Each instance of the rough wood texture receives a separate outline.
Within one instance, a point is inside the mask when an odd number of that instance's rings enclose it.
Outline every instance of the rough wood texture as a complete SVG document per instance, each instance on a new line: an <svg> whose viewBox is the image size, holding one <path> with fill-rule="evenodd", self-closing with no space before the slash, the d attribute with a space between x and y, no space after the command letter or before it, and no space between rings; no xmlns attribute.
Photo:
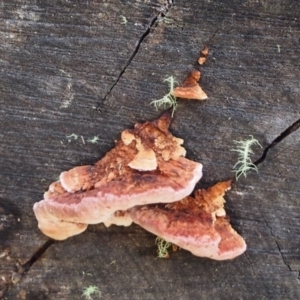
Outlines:
<svg viewBox="0 0 300 300"><path fill-rule="evenodd" d="M181 82L190 70L195 67L200 49L215 31L220 28L210 45L210 52L206 64L200 68L202 73L201 85L210 98L204 102L181 101L171 129L175 135L184 138L188 157L204 164L204 176L198 187L206 186L232 176L231 168L236 162L236 153L230 151L234 146L233 140L245 139L250 133L265 147L285 129L300 118L299 107L300 79L299 58L300 10L298 1L248 1L238 0L208 1L179 0L165 6L163 1L51 1L13 1L3 0L0 11L0 109L1 113L0 134L1 143L0 196L0 281L1 289L8 282L18 260L24 264L47 239L39 232L32 210L33 203L41 199L43 193L60 172L77 165L93 163L112 147L122 129L133 126L135 122L156 118L158 114L149 104L151 100L160 98L167 90L164 79L172 74ZM300 299L299 273L300 269L299 241L300 227L299 183L300 171L300 133L296 131L270 152L264 163L259 166L259 173L250 173L246 179L240 179L227 195L227 209L235 229L246 239L248 250L244 255L232 261L219 262L198 258L182 250L175 253L167 260L156 259L154 242L155 237L135 225L127 228L92 226L83 234L51 246L23 277L19 283L11 286L3 299L81 299L83 287L97 285L104 299ZM69 142L65 135L78 134L78 139ZM93 144L86 140L99 135L99 143ZM262 149L255 147L256 159L260 156ZM123 25L121 15L127 17L128 23ZM100 103L100 113L93 108ZM165 17L159 13L163 10L167 13Z"/></svg>

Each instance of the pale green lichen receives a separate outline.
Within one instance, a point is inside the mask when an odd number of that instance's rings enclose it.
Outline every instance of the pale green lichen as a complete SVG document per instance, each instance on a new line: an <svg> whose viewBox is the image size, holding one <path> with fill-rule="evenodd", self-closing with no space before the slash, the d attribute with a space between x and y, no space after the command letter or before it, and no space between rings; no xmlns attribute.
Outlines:
<svg viewBox="0 0 300 300"><path fill-rule="evenodd" d="M125 16L121 15L120 18L122 18L122 20L121 24L122 24L126 25L128 22L127 18Z"/></svg>
<svg viewBox="0 0 300 300"><path fill-rule="evenodd" d="M101 297L101 292L97 286L95 286L91 285L83 289L83 292L82 297L86 297L84 298L88 300L92 300L94 299L90 296L94 295L100 297Z"/></svg>
<svg viewBox="0 0 300 300"><path fill-rule="evenodd" d="M78 139L78 135L77 135L73 133L74 134L68 135L66 136L68 140L68 142L71 142L72 139L77 140Z"/></svg>
<svg viewBox="0 0 300 300"><path fill-rule="evenodd" d="M233 142L237 145L237 149L233 149L230 151L238 152L239 156L238 157L238 162L234 165L233 169L236 174L236 179L237 179L242 175L247 176L247 172L251 170L255 170L257 172L258 170L256 165L252 163L250 156L255 153L251 150L251 146L257 145L261 146L257 139L254 139L252 135L250 135L250 139L242 141L235 141Z"/></svg>
<svg viewBox="0 0 300 300"><path fill-rule="evenodd" d="M159 237L157 237L155 241L155 243L157 246L158 247L157 252L159 258L168 258L169 256L168 248L172 246L172 243L168 242L163 239Z"/></svg>
<svg viewBox="0 0 300 300"><path fill-rule="evenodd" d="M95 136L92 138L87 139L87 142L90 143L95 144L99 141L99 137L97 136Z"/></svg>
<svg viewBox="0 0 300 300"><path fill-rule="evenodd" d="M169 83L169 92L165 95L161 99L152 101L150 104L150 105L154 105L157 111L160 108L167 109L172 107L172 118L177 107L177 101L176 97L172 94L173 92L175 83L176 83L173 76L171 76L163 80Z"/></svg>
<svg viewBox="0 0 300 300"><path fill-rule="evenodd" d="M85 145L86 143L85 137L81 135L78 135L74 133L70 135L68 135L66 136L69 143L73 140L78 140L79 136L80 137L83 144ZM97 136L93 136L95 137L89 138L88 137L87 142L90 143L95 144L99 141L99 137Z"/></svg>
<svg viewBox="0 0 300 300"><path fill-rule="evenodd" d="M280 45L277 45L277 50L279 54L281 52Z"/></svg>

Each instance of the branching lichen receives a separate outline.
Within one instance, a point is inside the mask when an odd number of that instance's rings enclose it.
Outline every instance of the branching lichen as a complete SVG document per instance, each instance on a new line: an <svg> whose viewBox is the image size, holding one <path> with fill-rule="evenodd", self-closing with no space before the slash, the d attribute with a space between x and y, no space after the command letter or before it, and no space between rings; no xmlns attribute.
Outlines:
<svg viewBox="0 0 300 300"><path fill-rule="evenodd" d="M174 84L176 83L173 76L171 76L164 80L165 83L165 81L169 83L169 92L165 95L161 99L152 101L150 104L150 105L154 105L157 111L160 108L166 109L172 107L172 118L177 107L177 100L175 96L172 93L174 89Z"/></svg>
<svg viewBox="0 0 300 300"><path fill-rule="evenodd" d="M70 135L67 135L66 137L69 143L73 140L78 140L79 136L80 137L82 142L84 145L86 144L85 137L81 135L78 135L74 133ZM95 144L99 141L99 137L97 136L93 136L95 137L89 138L88 137L87 142L90 143Z"/></svg>
<svg viewBox="0 0 300 300"><path fill-rule="evenodd" d="M92 137L94 138L90 138L86 141L89 143L95 144L99 141L99 137L97 136Z"/></svg>
<svg viewBox="0 0 300 300"><path fill-rule="evenodd" d="M98 297L101 297L101 292L97 286L96 286L90 285L92 286L89 286L83 289L83 292L82 297L86 297L84 298L88 300L92 300L94 299L90 296L93 295L98 295Z"/></svg>
<svg viewBox="0 0 300 300"><path fill-rule="evenodd" d="M70 142L71 142L72 139L77 140L78 139L78 135L77 135L73 133L71 135L67 135L66 137L69 143Z"/></svg>
<svg viewBox="0 0 300 300"><path fill-rule="evenodd" d="M256 138L255 140L252 135L250 135L250 139L242 141L234 141L238 148L230 150L233 151L238 152L239 156L238 157L238 162L234 165L233 169L235 169L234 171L236 174L236 179L237 179L242 175L246 176L247 172L251 170L253 170L258 171L257 167L254 163L253 165L250 155L254 153L253 152L250 148L254 145L258 145L262 147Z"/></svg>
<svg viewBox="0 0 300 300"><path fill-rule="evenodd" d="M168 242L163 239L159 237L157 237L155 241L156 246L157 244L158 250L157 248L158 257L161 258L168 258L169 256L168 248L173 244L169 242Z"/></svg>

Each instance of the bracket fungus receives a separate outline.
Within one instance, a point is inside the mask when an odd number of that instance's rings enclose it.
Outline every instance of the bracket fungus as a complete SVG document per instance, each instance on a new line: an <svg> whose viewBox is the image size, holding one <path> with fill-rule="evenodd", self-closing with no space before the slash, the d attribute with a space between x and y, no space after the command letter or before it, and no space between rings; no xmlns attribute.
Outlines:
<svg viewBox="0 0 300 300"><path fill-rule="evenodd" d="M181 146L184 140L174 137L168 130L171 120L170 114L165 114L155 121L135 125L134 129L124 130L121 135L121 140L117 141L115 147L94 165L76 167L68 171L61 173L59 181L51 184L44 196L44 200L35 203L33 208L41 231L53 239L62 240L82 232L86 229L88 224L95 224L103 222L110 223L116 211L125 211L137 205L142 205L154 203L170 203L182 199L191 193L202 175L202 165L185 158L186 150ZM130 221L125 217L122 225L130 225Z"/></svg>
<svg viewBox="0 0 300 300"><path fill-rule="evenodd" d="M191 252L197 256L206 257L217 260L232 259L241 254L246 250L246 244L242 237L232 228L227 217L224 208L224 195L226 190L230 189L231 181L220 182L206 190L202 189L196 191L194 197L189 196L179 201L168 204L137 206L129 210L130 216L134 222L150 232L165 240Z"/></svg>
<svg viewBox="0 0 300 300"><path fill-rule="evenodd" d="M208 98L206 94L199 85L198 82L200 80L201 74L198 70L194 70L190 72L190 73L185 79L183 83L179 86L175 88L174 87L173 93L172 91L173 96L181 98L190 99L200 100L204 100Z"/></svg>
<svg viewBox="0 0 300 300"><path fill-rule="evenodd" d="M203 65L206 61L209 51L209 50L208 46L204 46L204 47L201 51L200 56L198 60L198 63L201 65Z"/></svg>

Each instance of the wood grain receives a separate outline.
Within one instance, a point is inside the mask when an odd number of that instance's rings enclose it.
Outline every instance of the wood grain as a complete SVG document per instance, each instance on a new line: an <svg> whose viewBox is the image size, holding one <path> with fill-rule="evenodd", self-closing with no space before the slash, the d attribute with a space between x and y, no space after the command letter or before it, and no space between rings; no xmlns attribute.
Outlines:
<svg viewBox="0 0 300 300"><path fill-rule="evenodd" d="M166 10L166 15L159 15L164 5L163 1L53 1L49 3L30 1L2 1L0 12L0 112L1 116L0 131L0 253L7 252L0 260L1 289L8 282L18 260L24 264L47 239L39 232L32 208L34 202L39 201L50 183L63 171L75 166L95 162L108 150L124 128L132 127L135 122L156 118L159 113L148 103L160 98L168 89L163 80L172 74L180 83L193 67L202 71L201 85L210 98L205 101L180 101L171 129L173 134L184 139L188 157L204 164L204 175L197 187L204 187L233 176L232 167L237 159L233 141L247 138L250 134L259 140L264 148L282 132L300 117L299 103L300 83L299 55L300 9L297 1L286 0L276 4L272 1L208 1L177 0ZM3 299L81 299L83 287L95 285L101 290L103 299L294 299L300 298L299 278L300 264L299 246L300 134L297 130L268 153L267 159L259 167L259 171L239 180L228 194L226 207L234 228L246 239L248 249L245 254L232 261L219 262L198 258L183 250L171 254L170 260L156 259L155 237L135 225L127 228L92 226L83 234L51 246L23 277L19 283L11 286ZM210 51L206 64L200 68L196 64L200 50L217 28L221 28L209 43ZM145 37L130 64L125 67L143 36ZM77 134L79 139L68 142L66 135ZM253 160L259 158L263 150L257 146ZM99 135L99 143L93 144L86 140ZM144 35L151 23L157 17L148 36ZM123 26L121 16L127 17L128 23ZM100 113L94 109L99 104Z"/></svg>

